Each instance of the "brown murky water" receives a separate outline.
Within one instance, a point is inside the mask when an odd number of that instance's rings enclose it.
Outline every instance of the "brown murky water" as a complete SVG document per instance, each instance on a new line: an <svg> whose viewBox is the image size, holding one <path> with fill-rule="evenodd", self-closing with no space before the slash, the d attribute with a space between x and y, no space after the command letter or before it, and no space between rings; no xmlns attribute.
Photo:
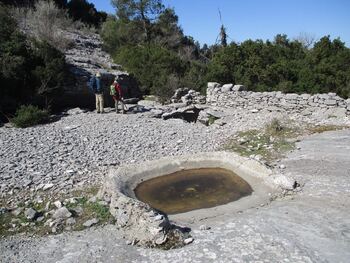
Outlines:
<svg viewBox="0 0 350 263"><path fill-rule="evenodd" d="M218 168L205 168L201 169L184 170L175 173L154 178L139 184L134 191L138 199L148 204L152 207L168 214L174 214L186 212L197 209L213 207L235 201L243 197L251 194L253 190L247 182L237 175L229 170Z"/></svg>

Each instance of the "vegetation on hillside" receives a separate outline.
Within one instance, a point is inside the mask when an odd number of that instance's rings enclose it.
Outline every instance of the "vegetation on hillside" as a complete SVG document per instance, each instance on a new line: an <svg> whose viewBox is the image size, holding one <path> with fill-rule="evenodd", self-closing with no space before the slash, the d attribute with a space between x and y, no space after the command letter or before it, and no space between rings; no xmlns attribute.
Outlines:
<svg viewBox="0 0 350 263"><path fill-rule="evenodd" d="M63 83L66 77L67 72L64 54L45 40L35 39L29 38L21 32L15 19L11 17L8 9L0 4L0 24L2 25L0 29L0 81L1 85L0 104L0 112L14 112L21 104L30 104L39 105L47 109L50 107L52 100L62 92Z"/></svg>
<svg viewBox="0 0 350 263"><path fill-rule="evenodd" d="M184 35L182 30L178 24L178 18L173 9L165 8L160 0L135 1L123 0L114 0L112 2L117 11L117 16L110 16L102 26L101 35L104 41L106 49L112 54L117 63L122 65L137 78L142 89L147 94L155 94L160 96L165 99L169 97L175 89L182 86L186 86L195 89L205 86L204 74L206 66L200 58L200 46L192 38Z"/></svg>
<svg viewBox="0 0 350 263"><path fill-rule="evenodd" d="M19 8L27 7L32 8L39 2L52 2L59 8L64 10L68 12L71 18L75 21L80 21L91 26L97 27L107 19L107 13L97 11L94 5L86 0L38 0L0 0L0 4L1 3L8 6L21 7Z"/></svg>
<svg viewBox="0 0 350 263"><path fill-rule="evenodd" d="M63 31L73 26L82 25L89 27L98 27L106 20L107 14L96 10L94 5L85 0L38 0L16 0L12 1L0 0L0 21L1 25L0 32L0 80L1 84L0 97L0 118L7 118L19 123L17 126L25 127L43 122L40 108L44 108L48 113L56 98L62 94L64 83L68 75L64 52L72 44L65 36ZM21 107L21 105L35 105L32 107ZM17 109L16 117L11 119L11 114L15 114Z"/></svg>
<svg viewBox="0 0 350 263"><path fill-rule="evenodd" d="M146 93L164 96L171 92L162 92L163 88L169 90L168 78L175 76L179 79L170 89L174 90L178 86L185 86L198 90L205 90L206 82L213 81L224 83L230 83L243 84L253 91L269 91L280 90L284 92L315 93L335 92L345 98L350 97L350 51L340 39L331 40L329 36L323 37L312 46L314 39L310 39L307 35L301 35L297 40L289 40L286 35L277 35L273 41L249 40L239 43L227 43L226 29L222 26L220 30L221 41L217 44L210 46L205 45L201 46L190 37L184 35L178 24L178 18L173 9L164 8L161 0L112 0L113 4L116 9L116 16L110 16L102 26L101 35L104 41L106 49L113 55L115 60L136 76Z"/></svg>
<svg viewBox="0 0 350 263"><path fill-rule="evenodd" d="M329 36L322 37L311 49L305 48L302 43L297 40L291 41L284 35L277 35L273 42L268 41L264 42L260 40L254 41L248 40L240 44L232 43L226 47L220 49L214 54L213 58L208 65L208 70L207 79L214 81L229 83L240 83L246 85L250 90L257 91L270 91L279 90L287 93L291 92L304 93L321 93L334 92L343 97L349 97L350 93L350 49L345 46L339 39L331 40Z"/></svg>

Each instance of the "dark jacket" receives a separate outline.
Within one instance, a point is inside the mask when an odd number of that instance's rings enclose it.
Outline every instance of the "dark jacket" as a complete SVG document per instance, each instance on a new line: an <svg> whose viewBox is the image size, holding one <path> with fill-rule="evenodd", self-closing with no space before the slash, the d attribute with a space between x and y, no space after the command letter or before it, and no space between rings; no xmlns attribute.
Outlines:
<svg viewBox="0 0 350 263"><path fill-rule="evenodd" d="M89 82L89 87L93 93L98 94L102 94L103 92L103 88L101 78L98 78L94 76L92 76Z"/></svg>

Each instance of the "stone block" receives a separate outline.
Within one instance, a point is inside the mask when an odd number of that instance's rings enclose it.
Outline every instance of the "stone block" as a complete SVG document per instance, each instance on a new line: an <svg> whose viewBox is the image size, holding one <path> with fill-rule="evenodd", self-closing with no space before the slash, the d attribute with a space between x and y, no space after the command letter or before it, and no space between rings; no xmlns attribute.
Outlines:
<svg viewBox="0 0 350 263"><path fill-rule="evenodd" d="M328 105L329 106L336 106L337 105L337 101L332 99L327 99L329 100L325 100L324 104Z"/></svg>
<svg viewBox="0 0 350 263"><path fill-rule="evenodd" d="M294 93L288 93L290 94L286 94L285 97L286 100L297 100L299 95Z"/></svg>
<svg viewBox="0 0 350 263"><path fill-rule="evenodd" d="M219 83L215 82L208 82L207 87L209 88L207 89L212 89L217 88L221 86Z"/></svg>
<svg viewBox="0 0 350 263"><path fill-rule="evenodd" d="M309 99L310 97L311 99L311 95L309 94L301 94L301 96L300 97L305 100Z"/></svg>
<svg viewBox="0 0 350 263"><path fill-rule="evenodd" d="M233 91L245 91L248 89L243 85L234 85L232 88Z"/></svg>
<svg viewBox="0 0 350 263"><path fill-rule="evenodd" d="M330 96L327 94L318 94L318 98L326 100L330 99Z"/></svg>
<svg viewBox="0 0 350 263"><path fill-rule="evenodd" d="M221 92L227 92L231 91L234 85L232 84L225 84L223 85L221 90L223 91Z"/></svg>

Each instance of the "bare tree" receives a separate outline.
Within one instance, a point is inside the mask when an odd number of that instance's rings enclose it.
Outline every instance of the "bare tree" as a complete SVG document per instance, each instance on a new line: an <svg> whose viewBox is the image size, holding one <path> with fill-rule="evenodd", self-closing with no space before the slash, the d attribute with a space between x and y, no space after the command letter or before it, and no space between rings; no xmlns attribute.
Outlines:
<svg viewBox="0 0 350 263"><path fill-rule="evenodd" d="M301 32L295 39L297 41L301 43L304 47L308 49L312 47L316 41L317 40L317 36L316 38L315 34L305 32Z"/></svg>
<svg viewBox="0 0 350 263"><path fill-rule="evenodd" d="M65 10L58 8L53 0L46 1L42 0L36 2L33 8L19 8L15 9L15 16L21 27L23 29L28 33L33 36L37 39L41 41L45 41L58 48L63 51L70 43L64 35L64 31L72 25L72 22Z"/></svg>

